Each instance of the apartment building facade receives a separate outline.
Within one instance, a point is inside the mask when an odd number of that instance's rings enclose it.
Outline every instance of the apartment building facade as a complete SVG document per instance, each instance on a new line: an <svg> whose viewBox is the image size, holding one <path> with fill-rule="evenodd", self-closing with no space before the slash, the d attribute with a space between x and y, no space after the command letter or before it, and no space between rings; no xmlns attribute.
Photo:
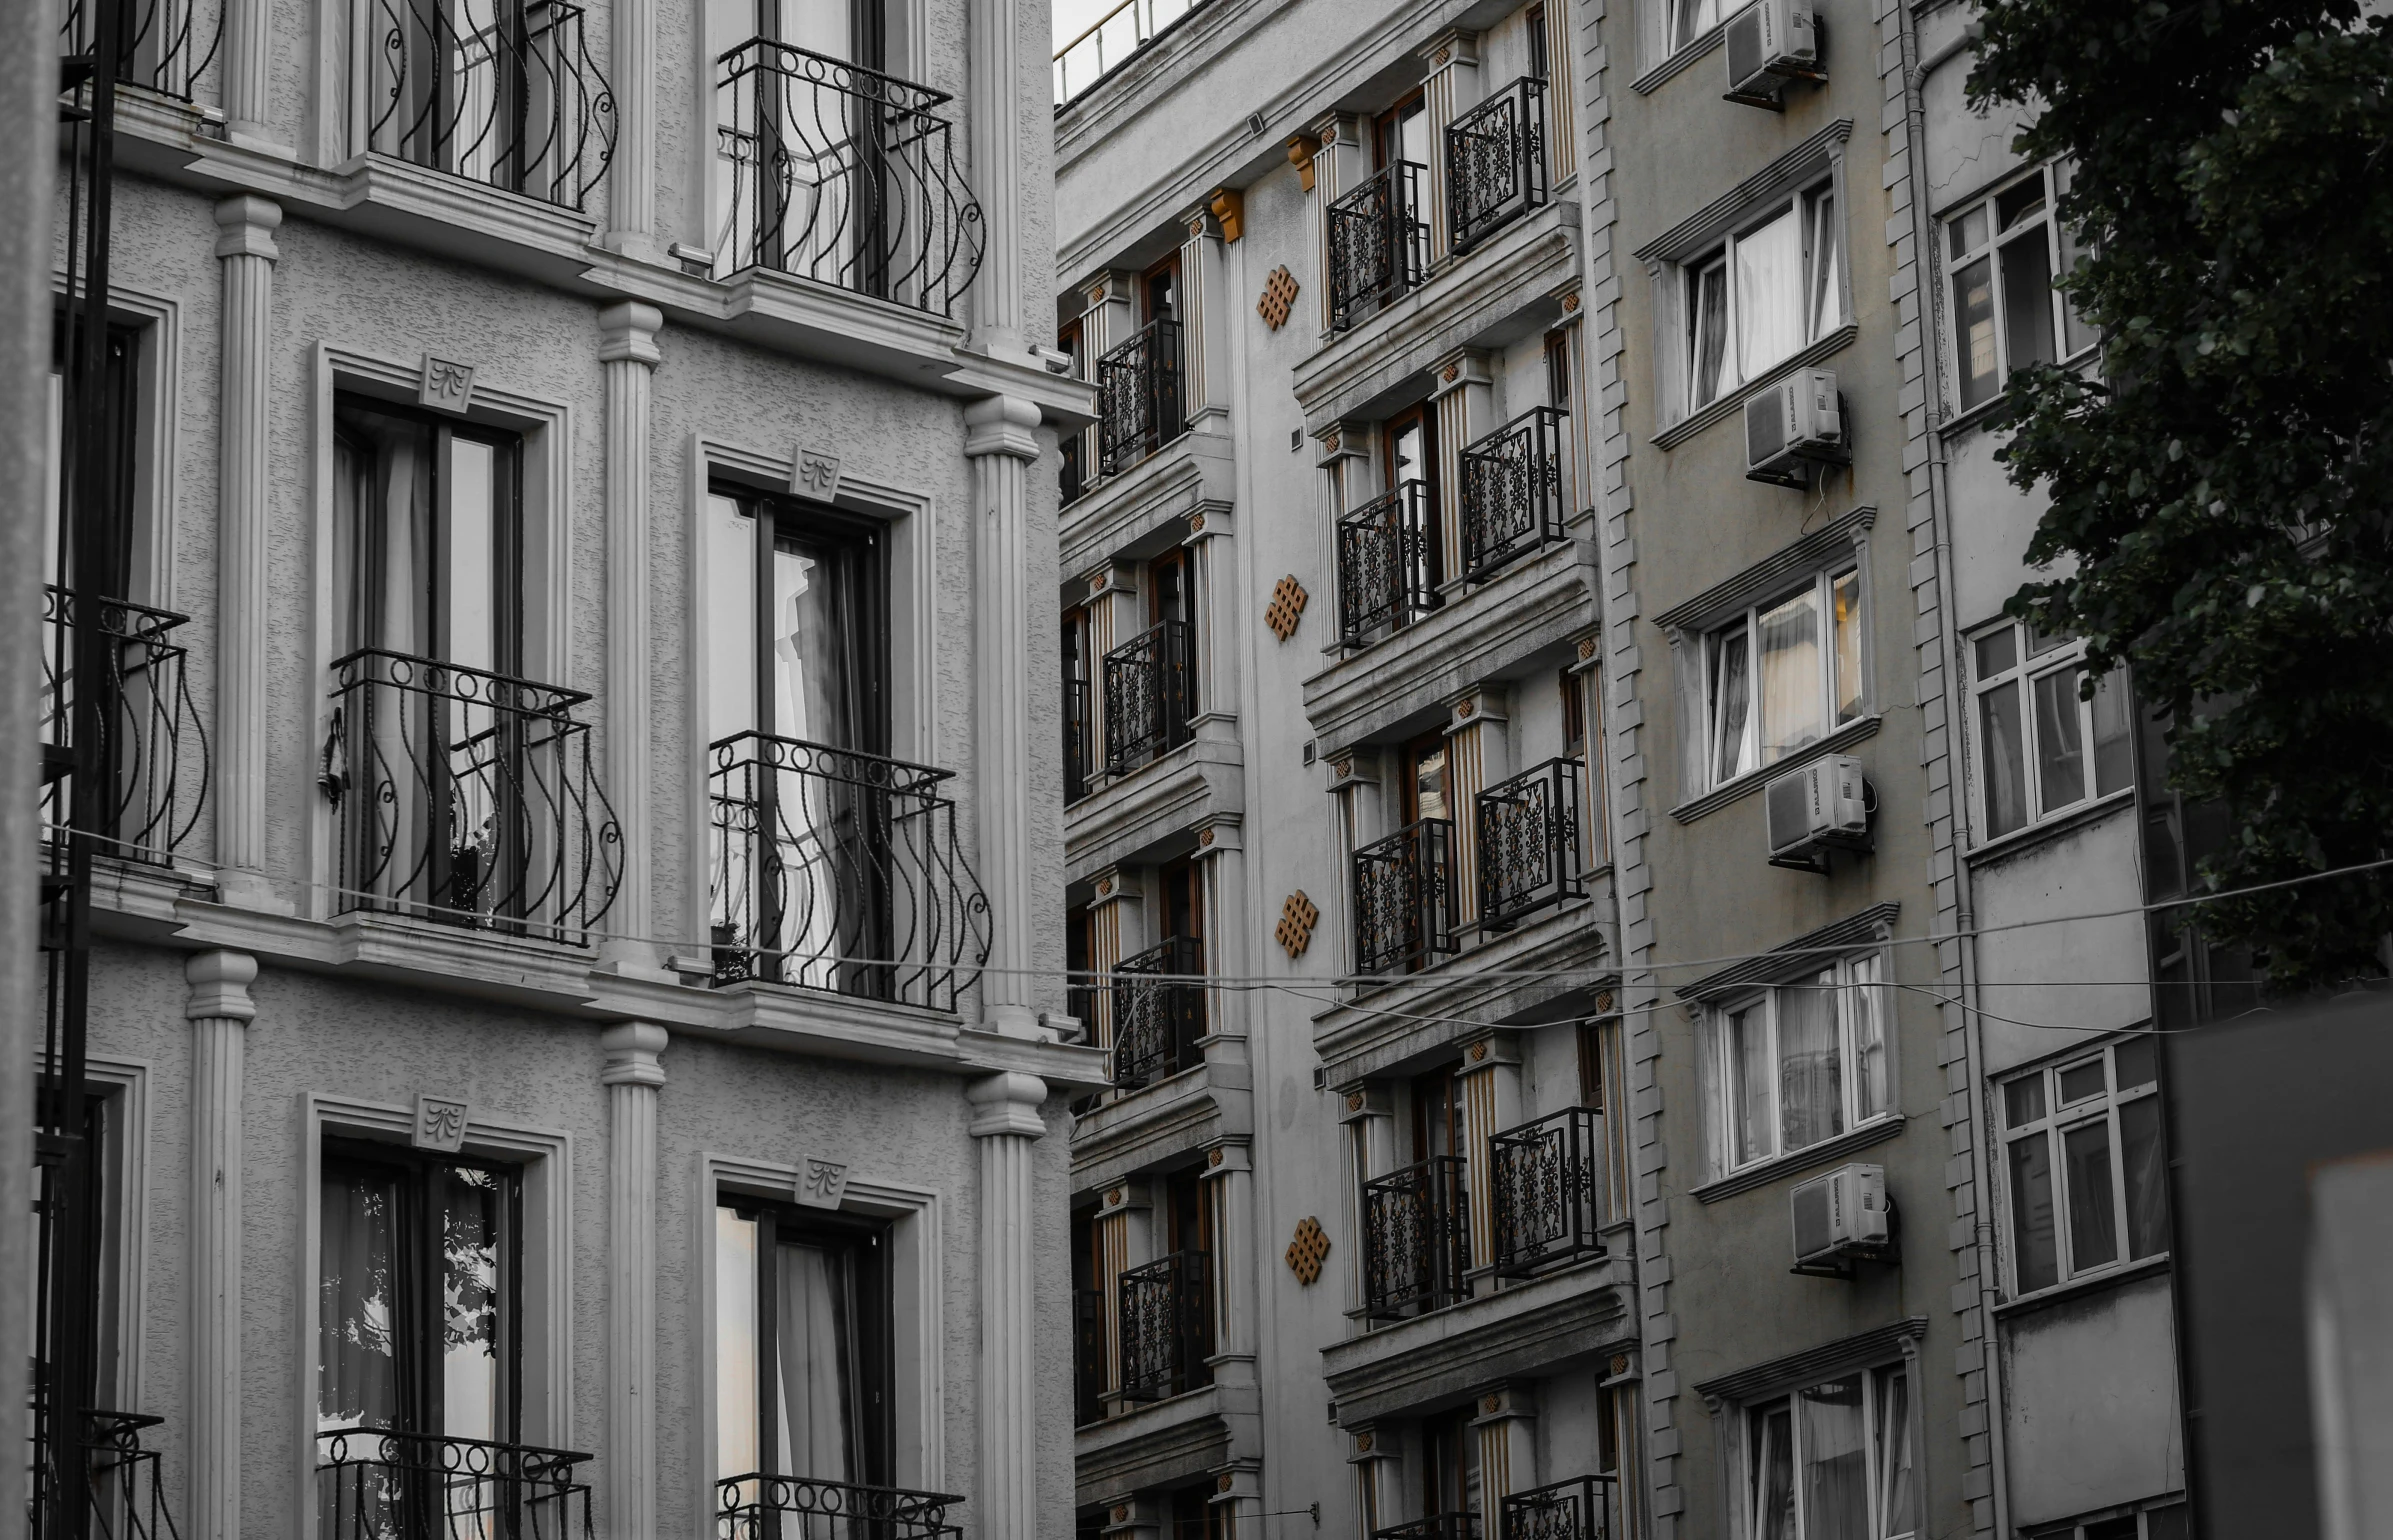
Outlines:
<svg viewBox="0 0 2393 1540"><path fill-rule="evenodd" d="M91 849L87 1003L53 999L48 1115L89 1146L89 1246L51 1249L45 1316L89 1329L43 1340L45 1533L432 1540L503 1534L1039 1536L1069 1511L1069 1321L1063 1261L1067 1100L1102 1077L1064 1017L1049 634L1026 623L1054 582L1054 436L1088 421L1088 392L1033 353L1051 311L1043 5L994 0L859 0L852 6L173 0L107 15L90 0L65 15L67 141L88 150L105 80L114 173L61 175L56 287L104 352L106 410L80 415L62 342L52 435L104 472L55 494L42 734L64 764L91 702L102 795L45 803L54 846ZM97 187L113 200L100 248L76 245Z"/></svg>
<svg viewBox="0 0 2393 1540"><path fill-rule="evenodd" d="M2048 289L2073 256L2050 216L2058 170L2015 163L2009 125L1966 108L1967 7L1812 7L1807 58L1782 45L1794 8L1645 0L1362 6L1209 0L1151 31L1101 24L1058 57L1058 345L1099 392L1098 425L1065 445L1060 576L1068 949L1116 1085L1078 1109L1072 1255L1082 1323L1078 1501L1083 1535L1342 1533L1359 1539L1984 1534L2160 1538L2185 1533L2151 981L2170 936L2140 920L2158 766L2120 679L2080 702L2074 648L2003 620L2038 507L2002 480L1993 402L2016 363L2092 357L2091 338ZM1805 1257L1798 1219L1834 1175L1883 1183L1886 1234ZM1848 796L1838 839L1788 838L1786 791ZM1804 455L1766 444L1781 408L1837 418Z"/></svg>

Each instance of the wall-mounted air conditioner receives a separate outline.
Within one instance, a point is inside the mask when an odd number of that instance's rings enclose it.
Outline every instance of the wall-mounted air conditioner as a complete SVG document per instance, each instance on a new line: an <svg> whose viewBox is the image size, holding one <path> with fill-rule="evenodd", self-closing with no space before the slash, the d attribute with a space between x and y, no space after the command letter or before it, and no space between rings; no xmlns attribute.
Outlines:
<svg viewBox="0 0 2393 1540"><path fill-rule="evenodd" d="M1786 84L1793 79L1826 80L1822 63L1821 30L1811 0L1755 0L1725 23L1724 40L1729 86L1727 100L1782 111L1780 97Z"/></svg>
<svg viewBox="0 0 2393 1540"><path fill-rule="evenodd" d="M1870 847L1869 788L1858 758L1831 754L1765 783L1764 798L1770 864L1825 874L1827 850L1866 850Z"/></svg>
<svg viewBox="0 0 2393 1540"><path fill-rule="evenodd" d="M1818 463L1842 463L1850 458L1842 426L1837 377L1832 369L1799 370L1748 397L1744 404L1749 479L1800 488L1808 487Z"/></svg>
<svg viewBox="0 0 2393 1540"><path fill-rule="evenodd" d="M1892 1261L1896 1258L1891 1203L1886 1193L1883 1166L1851 1163L1795 1185L1789 1193L1796 1271L1850 1276L1854 1259Z"/></svg>

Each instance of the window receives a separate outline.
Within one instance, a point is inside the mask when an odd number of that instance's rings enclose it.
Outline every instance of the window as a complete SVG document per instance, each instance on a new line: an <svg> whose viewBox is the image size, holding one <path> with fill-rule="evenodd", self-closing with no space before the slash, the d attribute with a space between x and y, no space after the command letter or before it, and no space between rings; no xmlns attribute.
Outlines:
<svg viewBox="0 0 2393 1540"><path fill-rule="evenodd" d="M2100 1517L2070 1521L2064 1524L2030 1531L2032 1540L2186 1540L2190 1533L2187 1504L2180 1496L2148 1504L2137 1510L2110 1513Z"/></svg>
<svg viewBox="0 0 2393 1540"><path fill-rule="evenodd" d="M107 564L90 585L98 594L130 599L139 453L137 443L140 335L129 327L109 326L106 335L103 391L109 414L98 430L106 442L107 479L99 500L108 525L98 545ZM51 370L47 378L48 442L42 582L74 586L68 516L62 504L65 470L68 360L66 316L53 316Z"/></svg>
<svg viewBox="0 0 2393 1540"><path fill-rule="evenodd" d="M1713 1071L1716 1167L1721 1174L1802 1150L1895 1110L1882 958L1873 955L1839 961L1714 1012Z"/></svg>
<svg viewBox="0 0 2393 1540"><path fill-rule="evenodd" d="M1431 163L1432 134L1422 91L1416 90L1377 116L1374 123L1375 168L1383 170L1398 164L1411 164L1426 167Z"/></svg>
<svg viewBox="0 0 2393 1540"><path fill-rule="evenodd" d="M724 1511L758 1504L756 1476L779 1476L885 1487L893 1484L892 1325L887 1226L857 1217L740 1201L721 1202L716 1209L717 1480L734 1484L721 1498ZM802 1500L775 1496L764 1507L808 1507Z"/></svg>
<svg viewBox="0 0 2393 1540"><path fill-rule="evenodd" d="M2054 167L2043 167L1948 218L1946 256L1951 279L1958 407L1965 412L1999 395L2010 371L2027 365L2076 356L2094 343L2097 337L2072 305L2062 304L2052 287L2056 274L2071 271L2080 255L2076 242L2052 215L2056 195L2067 186Z"/></svg>
<svg viewBox="0 0 2393 1540"><path fill-rule="evenodd" d="M878 524L819 505L726 485L709 496L708 564L710 680L708 738L714 744L748 731L874 755L887 753L888 705L885 694L887 627L886 533Z"/></svg>
<svg viewBox="0 0 2393 1540"><path fill-rule="evenodd" d="M1682 265L1689 412L1697 409L1750 381L1844 322L1840 232L1832 184L1823 182L1775 207L1715 250Z"/></svg>
<svg viewBox="0 0 2393 1540"><path fill-rule="evenodd" d="M1417 1490L1423 1518L1442 1521L1432 1533L1452 1536L1471 1532L1463 1526L1480 1511L1479 1435L1471 1425L1476 1408L1473 1403L1423 1420L1420 1430L1420 1468Z"/></svg>
<svg viewBox="0 0 2393 1540"><path fill-rule="evenodd" d="M1541 81L1548 80L1550 73L1547 9L1543 4L1529 6L1523 18L1529 61L1528 77Z"/></svg>
<svg viewBox="0 0 2393 1540"><path fill-rule="evenodd" d="M1543 357L1547 404L1561 411L1570 411L1572 401L1570 346L1571 332L1567 329L1557 329L1546 334L1543 343Z"/></svg>
<svg viewBox="0 0 2393 1540"><path fill-rule="evenodd" d="M1720 0L1668 0L1669 31L1666 52L1676 52L1719 25L1722 19Z"/></svg>
<svg viewBox="0 0 2393 1540"><path fill-rule="evenodd" d="M1887 1540L1916 1533L1916 1477L1908 1364L1893 1364L1814 1385L1745 1411L1747 1534L1754 1540Z"/></svg>
<svg viewBox="0 0 2393 1540"><path fill-rule="evenodd" d="M2132 718L2129 691L2116 671L2097 680L2092 700L2080 699L2083 678L2082 649L2063 636L2045 636L2024 625L2008 622L1971 638L1970 657L1983 838L1992 839L2054 817L2089 800L2129 788L2133 782Z"/></svg>
<svg viewBox="0 0 2393 1540"><path fill-rule="evenodd" d="M335 404L335 529L346 592L345 649L376 648L462 668L512 675L523 673L524 587L520 435L351 396L339 396Z"/></svg>
<svg viewBox="0 0 2393 1540"><path fill-rule="evenodd" d="M2166 1182L2155 1039L2148 1035L2128 1039L2003 1082L2004 1158L2015 1294L2027 1294L2094 1272L2159 1255L2168 1248Z"/></svg>
<svg viewBox="0 0 2393 1540"><path fill-rule="evenodd" d="M1860 584L1857 566L1820 574L1800 588L1752 608L1702 639L1701 785L1714 787L1774 764L1863 715Z"/></svg>

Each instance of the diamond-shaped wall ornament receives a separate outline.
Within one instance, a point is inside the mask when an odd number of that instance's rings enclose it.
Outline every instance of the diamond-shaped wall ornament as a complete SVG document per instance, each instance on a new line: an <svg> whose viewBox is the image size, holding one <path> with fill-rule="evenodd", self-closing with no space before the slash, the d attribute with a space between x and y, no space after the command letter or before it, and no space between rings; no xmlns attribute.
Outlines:
<svg viewBox="0 0 2393 1540"><path fill-rule="evenodd" d="M1307 949L1313 929L1319 918L1319 910L1300 889L1285 900L1281 917L1274 936L1290 959L1298 958Z"/></svg>
<svg viewBox="0 0 2393 1540"><path fill-rule="evenodd" d="M1256 309L1271 330L1276 331L1286 323L1299 290L1299 286L1288 268L1283 264L1268 275Z"/></svg>
<svg viewBox="0 0 2393 1540"><path fill-rule="evenodd" d="M1309 1286L1319 1279L1324 1261L1330 1250L1330 1241L1317 1218L1309 1216L1299 1222L1285 1254L1286 1263L1301 1284Z"/></svg>
<svg viewBox="0 0 2393 1540"><path fill-rule="evenodd" d="M1266 625L1284 644L1295 632L1309 596L1294 575L1287 575L1276 584L1265 612Z"/></svg>

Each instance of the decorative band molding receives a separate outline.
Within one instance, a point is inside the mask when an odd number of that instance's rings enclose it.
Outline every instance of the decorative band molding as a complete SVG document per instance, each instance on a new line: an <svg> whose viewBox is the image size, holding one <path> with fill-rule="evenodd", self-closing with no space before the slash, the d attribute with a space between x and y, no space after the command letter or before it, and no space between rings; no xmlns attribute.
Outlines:
<svg viewBox="0 0 2393 1540"><path fill-rule="evenodd" d="M1839 1136L1814 1144L1794 1153L1763 1162L1689 1190L1689 1195L1708 1205L1768 1185L1898 1137L1908 1124L1904 1114L1877 1117Z"/></svg>
<svg viewBox="0 0 2393 1540"><path fill-rule="evenodd" d="M1689 824L1728 805L1760 791L1774 778L1790 773L1829 754L1842 752L1874 737L1884 722L1882 714L1874 713L1843 726L1824 737L1766 767L1745 774L1670 809L1671 819L1682 825Z"/></svg>
<svg viewBox="0 0 2393 1540"><path fill-rule="evenodd" d="M1748 210L1774 197L1791 194L1797 186L1824 170L1853 132L1854 121L1840 117L1633 253L1635 260L1677 261L1726 236Z"/></svg>
<svg viewBox="0 0 2393 1540"><path fill-rule="evenodd" d="M1819 960L1866 948L1885 939L1900 911L1900 902L1887 901L1808 932L1768 952L1721 969L1677 990L1681 1000L1700 1003L1739 989L1770 982Z"/></svg>
<svg viewBox="0 0 2393 1540"><path fill-rule="evenodd" d="M1654 623L1665 631L1695 629L1716 618L1728 616L1770 596L1779 587L1805 574L1814 572L1858 545L1874 523L1877 510L1874 505L1862 504L1747 569L1657 616Z"/></svg>
<svg viewBox="0 0 2393 1540"><path fill-rule="evenodd" d="M1741 1402L1781 1390L1790 1389L1911 1351L1911 1345L1923 1338L1929 1325L1926 1317L1914 1316L1693 1385L1694 1391L1710 1402Z"/></svg>

